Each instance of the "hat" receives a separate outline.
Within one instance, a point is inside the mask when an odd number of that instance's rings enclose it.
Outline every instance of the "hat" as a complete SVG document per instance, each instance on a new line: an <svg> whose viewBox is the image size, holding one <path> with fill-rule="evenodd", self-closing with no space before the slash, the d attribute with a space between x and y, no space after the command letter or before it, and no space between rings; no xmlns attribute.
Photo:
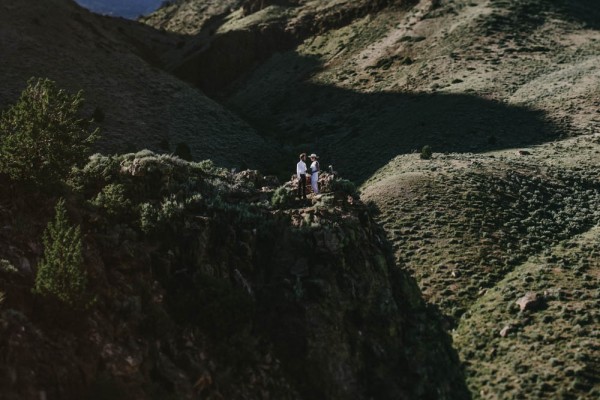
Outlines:
<svg viewBox="0 0 600 400"><path fill-rule="evenodd" d="M308 157L311 158L318 158L318 156L314 153L313 153Z"/></svg>

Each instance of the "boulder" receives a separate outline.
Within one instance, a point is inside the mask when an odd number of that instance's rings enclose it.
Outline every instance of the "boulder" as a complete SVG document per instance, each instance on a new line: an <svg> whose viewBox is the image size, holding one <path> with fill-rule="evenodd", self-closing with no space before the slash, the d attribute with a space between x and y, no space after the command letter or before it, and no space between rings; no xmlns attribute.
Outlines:
<svg viewBox="0 0 600 400"><path fill-rule="evenodd" d="M528 310L533 311L538 310L543 307L544 303L544 298L536 293L534 292L527 292L525 295L517 300L516 303L520 307L520 311Z"/></svg>
<svg viewBox="0 0 600 400"><path fill-rule="evenodd" d="M506 337L507 335L513 331L513 326L509 324L505 326L504 326L499 333L501 337Z"/></svg>

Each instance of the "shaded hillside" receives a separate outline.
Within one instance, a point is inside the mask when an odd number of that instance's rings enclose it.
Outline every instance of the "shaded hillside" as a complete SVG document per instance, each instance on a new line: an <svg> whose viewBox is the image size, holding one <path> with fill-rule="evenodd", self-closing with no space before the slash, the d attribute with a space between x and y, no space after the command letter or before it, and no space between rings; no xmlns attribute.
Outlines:
<svg viewBox="0 0 600 400"><path fill-rule="evenodd" d="M92 299L87 308L74 308L53 298L31 294L34 273L44 252L40 239L45 222L51 218L55 198L42 198L5 181L2 186L13 188L11 197L1 196L0 300L0 384L3 399L38 399L41 392L49 398L142 399L162 398L343 399L461 399L469 397L447 334L422 300L415 282L393 263L382 232L363 205L329 192L308 207L276 210L268 205L273 188L265 190L266 180L254 170L234 175L207 162L191 163L146 151L122 156L93 156L87 166L73 173L68 199L68 216L83 229L84 271L88 278L86 294Z"/></svg>
<svg viewBox="0 0 600 400"><path fill-rule="evenodd" d="M363 92L321 84L305 77L322 68L313 58L300 58L295 52L273 57L268 66L259 68L254 79L237 92L227 104L264 132L298 150L307 149L318 153L326 163L334 165L335 169L359 183L369 178L399 154L411 153L427 145L450 152L473 152L542 142L556 137L561 131L549 121L543 111L510 105L470 94L384 91Z"/></svg>
<svg viewBox="0 0 600 400"><path fill-rule="evenodd" d="M75 91L81 89L85 91L89 116L95 114L103 130L103 138L99 145L100 150L110 152L147 148L167 152L175 151L177 144L184 143L190 147L194 159L210 158L226 166L238 167L243 163L251 166L260 164L259 154L266 152L275 153L274 149L258 136L254 129L197 90L169 75L146 61L156 59L152 54L152 46L159 47L178 41L159 34L140 24L94 15L66 0L26 1L0 3L0 51L2 55L0 74L3 89L0 95L0 108L15 101L28 79L33 76L48 77L58 82L60 86Z"/></svg>

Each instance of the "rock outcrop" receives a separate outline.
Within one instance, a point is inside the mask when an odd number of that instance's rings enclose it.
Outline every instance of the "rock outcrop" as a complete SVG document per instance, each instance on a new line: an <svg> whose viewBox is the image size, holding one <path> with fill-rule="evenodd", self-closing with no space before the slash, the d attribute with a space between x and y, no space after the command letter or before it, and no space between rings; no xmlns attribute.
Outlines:
<svg viewBox="0 0 600 400"><path fill-rule="evenodd" d="M207 164L195 164L146 152L122 156L96 157L72 179L78 195L70 200L69 208L82 225L85 236L85 261L95 302L86 310L74 311L54 300L31 295L31 274L0 270L0 287L7 295L0 311L0 382L5 399L62 398L82 398L107 393L114 398L225 398L330 399L467 398L457 358L435 314L423 303L417 286L410 276L394 264L382 230L374 223L366 206L342 196L304 208L273 209L260 199L269 190L256 172L243 172L235 175ZM16 254L26 253L20 241L8 239L9 245L0 247L0 257L10 263ZM105 202L99 195L119 185L126 197L117 203ZM19 237L23 232L7 223L14 215L1 211L2 225L10 226L2 238ZM42 226L32 222L30 234L39 237ZM86 207L80 199L90 199Z"/></svg>

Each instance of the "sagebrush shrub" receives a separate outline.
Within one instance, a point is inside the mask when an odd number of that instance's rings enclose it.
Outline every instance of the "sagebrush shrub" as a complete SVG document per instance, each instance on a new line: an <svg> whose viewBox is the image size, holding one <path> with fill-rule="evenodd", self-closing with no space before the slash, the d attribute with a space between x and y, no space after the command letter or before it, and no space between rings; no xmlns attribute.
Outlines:
<svg viewBox="0 0 600 400"><path fill-rule="evenodd" d="M432 151L430 146L429 145L425 145L422 149L420 154L420 158L423 159L428 160L432 158Z"/></svg>
<svg viewBox="0 0 600 400"><path fill-rule="evenodd" d="M49 222L43 235L44 255L38 266L35 282L34 292L44 296L52 296L64 303L77 308L86 307L86 301L87 273L83 261L81 232L79 227L71 224L68 219L64 199L60 199L55 207L55 219Z"/></svg>
<svg viewBox="0 0 600 400"><path fill-rule="evenodd" d="M289 190L283 186L275 190L271 199L271 203L273 207L278 208L284 208L291 205L294 201L294 192Z"/></svg>
<svg viewBox="0 0 600 400"><path fill-rule="evenodd" d="M132 211L132 202L127 198L125 186L121 184L110 184L105 186L91 202L95 206L104 211L109 217L120 217Z"/></svg>
<svg viewBox="0 0 600 400"><path fill-rule="evenodd" d="M17 102L0 116L0 173L6 174L14 181L27 182L39 185L51 185L64 179L74 165L81 165L86 161L90 151L90 146L97 138L97 130L91 130L89 123L78 116L83 103L82 92L72 95L57 88L54 82L47 79L31 79Z"/></svg>
<svg viewBox="0 0 600 400"><path fill-rule="evenodd" d="M330 184L330 190L333 192L337 192L354 197L357 196L357 190L356 185L352 182L346 179L333 179Z"/></svg>

